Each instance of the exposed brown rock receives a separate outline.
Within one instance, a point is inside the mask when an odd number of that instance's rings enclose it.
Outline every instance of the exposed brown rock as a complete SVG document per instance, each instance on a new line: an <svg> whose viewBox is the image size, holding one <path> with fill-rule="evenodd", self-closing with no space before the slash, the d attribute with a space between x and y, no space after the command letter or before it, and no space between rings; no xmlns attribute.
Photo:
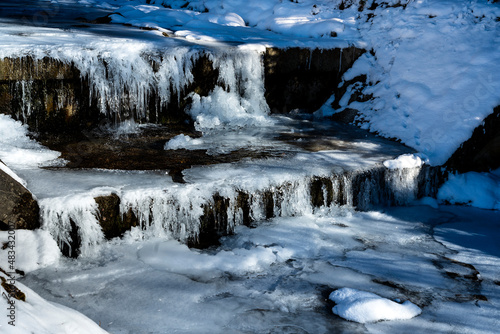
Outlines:
<svg viewBox="0 0 500 334"><path fill-rule="evenodd" d="M332 94L338 95L337 88L345 71L350 68L356 59L366 51L355 47L349 47L342 49L316 49L292 48L286 49L268 48L264 56L265 76L266 99L273 113L287 113L295 109L299 109L308 112L314 112L325 103Z"/></svg>
<svg viewBox="0 0 500 334"><path fill-rule="evenodd" d="M39 207L37 202L26 188L3 171L0 169L0 220L5 224L0 224L0 230L7 230L9 224L14 224L16 229L28 229L32 230L40 227L39 216Z"/></svg>
<svg viewBox="0 0 500 334"><path fill-rule="evenodd" d="M112 195L96 197L95 200L98 206L99 216L99 221L106 239L110 239L123 236L123 233L138 225L138 220L129 213L122 216L120 213L120 200L119 196L115 194L110 194Z"/></svg>

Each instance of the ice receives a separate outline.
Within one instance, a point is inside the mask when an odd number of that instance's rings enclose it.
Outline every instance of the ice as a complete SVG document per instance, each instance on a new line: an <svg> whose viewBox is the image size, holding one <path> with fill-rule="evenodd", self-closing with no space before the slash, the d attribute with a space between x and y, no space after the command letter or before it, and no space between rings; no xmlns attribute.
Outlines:
<svg viewBox="0 0 500 334"><path fill-rule="evenodd" d="M463 332L495 333L498 322L498 290L492 282L498 274L498 256L496 220L498 213L466 208L451 207L441 211L423 207L391 209L384 213L376 212L358 213L343 207L289 218L279 218L259 222L258 228L239 227L235 235L223 238L221 247L202 251L190 249L176 241L163 237L144 240L136 228L120 240L116 239L103 247L97 256L61 261L57 266L36 270L21 281L39 291L47 300L57 300L86 314L109 332L133 331L141 334L147 331L222 332L268 332L272 330L303 330L316 333L365 331L369 333L396 332L406 333L418 328L437 333L446 333L451 328ZM370 314L381 311L379 304L388 308L382 313L363 325L341 320L325 310L327 296L341 288L347 288L357 292L369 292L372 304L358 301L358 306L367 307ZM466 278L453 279L445 273L451 270L466 275L474 271L445 259L451 257L475 266L483 278L481 292L473 292ZM479 293L486 295L489 301L478 301L470 295ZM438 241L432 238L432 226L438 226ZM470 233L481 234L481 239L473 243ZM461 212L459 221L449 220L453 213ZM359 266L359 254L364 254L365 263ZM391 318L407 319L396 321L376 321ZM121 300L124 306L116 307L116 300ZM199 312L200 316L193 318L191 312ZM408 301L401 305L393 300ZM69 294L74 298L60 298Z"/></svg>
<svg viewBox="0 0 500 334"><path fill-rule="evenodd" d="M337 304L333 308L333 312L345 319L361 323L381 321L382 320L401 320L410 319L420 314L422 311L418 306L408 301L401 304L379 296L373 293L347 288L342 288L331 293L329 298Z"/></svg>
<svg viewBox="0 0 500 334"><path fill-rule="evenodd" d="M470 172L462 174L451 174L446 182L440 187L437 197L440 202L446 202L454 204L464 204L473 206L478 208L500 210L500 169L489 173Z"/></svg>
<svg viewBox="0 0 500 334"><path fill-rule="evenodd" d="M0 158L7 167L16 169L33 168L40 166L53 164L60 154L60 153L48 149L28 137L28 131L27 126L18 121L15 121L9 116L0 113ZM19 176L14 178L19 180ZM3 167L2 170L8 170ZM20 182L22 185L26 182Z"/></svg>
<svg viewBox="0 0 500 334"><path fill-rule="evenodd" d="M262 59L263 48L252 49L247 46L232 54L225 52L217 52L209 54L214 67L219 72L218 85L207 97L202 97L195 93L191 94L192 104L188 111L194 120L196 129L202 131L217 128L222 128L226 125L242 127L250 125L254 126L272 124L266 116L270 111L264 96L264 77Z"/></svg>
<svg viewBox="0 0 500 334"><path fill-rule="evenodd" d="M165 149L168 150L174 150L182 148L191 148L196 149L196 147L203 144L203 140L201 139L194 139L190 137L183 134L181 134L169 140L165 145Z"/></svg>
<svg viewBox="0 0 500 334"><path fill-rule="evenodd" d="M59 198L43 199L39 202L41 214L42 228L50 233L62 249L63 245L67 245L70 249L69 253L70 255L77 250L71 249L72 238L70 233L73 229L73 223L78 229L78 235L81 240L81 244L80 251L82 256L88 256L98 251L97 246L103 241L104 237L101 227L97 219L98 214L97 209L97 205L92 196L84 194Z"/></svg>

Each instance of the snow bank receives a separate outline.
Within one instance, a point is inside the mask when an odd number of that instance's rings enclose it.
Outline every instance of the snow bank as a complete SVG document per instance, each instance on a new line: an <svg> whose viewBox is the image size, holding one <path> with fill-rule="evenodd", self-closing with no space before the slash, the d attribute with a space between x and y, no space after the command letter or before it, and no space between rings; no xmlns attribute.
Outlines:
<svg viewBox="0 0 500 334"><path fill-rule="evenodd" d="M454 174L450 175L448 180L439 189L437 197L440 202L447 202L453 204L465 204L484 209L489 209L500 210L500 169L490 173L482 173L472 172L461 174Z"/></svg>
<svg viewBox="0 0 500 334"><path fill-rule="evenodd" d="M325 0L296 2L292 1L267 0L247 1L242 0L230 1L218 1L214 0L204 1L130 1L118 0L113 3L116 14L111 16L114 23L130 24L135 26L169 30L173 31L175 36L181 36L200 41L217 41L221 36L234 40L244 40L247 34L252 34L253 30L263 32L272 31L273 35L265 34L273 39L278 39L284 35L306 38L329 38L334 34L348 37L357 36L354 19L357 9L357 5L344 12L337 10L342 1L329 1ZM92 0L93 4L100 1Z"/></svg>
<svg viewBox="0 0 500 334"><path fill-rule="evenodd" d="M16 230L15 237L14 249L20 250L16 254L15 263L15 267L25 272L25 273L52 265L57 264L61 255L60 251L56 243L48 231L40 230L28 231L30 230ZM8 248L0 250L0 268L7 268L8 258L8 252L12 250L11 248ZM0 231L0 245L9 242L8 232Z"/></svg>
<svg viewBox="0 0 500 334"><path fill-rule="evenodd" d="M49 302L42 298L38 294L21 283L15 281L15 286L26 295L26 302L11 298L10 300L14 302L15 310L15 319L14 326L7 323L12 320L4 314L1 318L0 323L0 331L4 334L29 334L33 333L42 334L67 333L78 334L103 334L108 333L95 323L84 315L72 309L55 303ZM0 308L7 311L9 306L7 299L3 297L8 294L2 285L0 287L0 292L2 296L0 299ZM9 277L0 272L0 277L7 280L7 283L11 282Z"/></svg>
<svg viewBox="0 0 500 334"><path fill-rule="evenodd" d="M400 304L372 293L349 288L342 288L331 293L329 299L335 302L337 305L333 307L332 311L344 319L361 323L374 322L385 320L401 320L410 319L422 313L422 311L419 307L409 301Z"/></svg>

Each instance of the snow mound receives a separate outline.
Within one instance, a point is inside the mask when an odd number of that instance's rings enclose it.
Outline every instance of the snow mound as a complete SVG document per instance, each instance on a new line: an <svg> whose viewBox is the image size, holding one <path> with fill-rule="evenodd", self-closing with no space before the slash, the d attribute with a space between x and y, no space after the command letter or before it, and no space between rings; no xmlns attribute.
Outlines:
<svg viewBox="0 0 500 334"><path fill-rule="evenodd" d="M413 168L417 168L422 166L424 164L424 160L418 155L414 154L403 154L405 155L401 155L397 158L392 160L387 160L383 163L386 168L391 169Z"/></svg>
<svg viewBox="0 0 500 334"><path fill-rule="evenodd" d="M103 334L108 333L91 320L84 315L74 310L58 304L49 302L44 299L23 284L16 281L14 285L22 292L26 295L26 302L10 298L8 299L14 303L10 313L13 317L7 316L2 316L0 323L0 332L3 334L29 334L33 333L42 334L65 333L80 334ZM2 295L0 299L0 308L7 311L11 306L5 297L8 294L2 285L0 291ZM0 272L0 277L6 280L6 284L14 283L9 277Z"/></svg>
<svg viewBox="0 0 500 334"><path fill-rule="evenodd" d="M55 264L59 261L61 254L57 244L48 231L40 230L31 231L27 230L16 230L16 237L14 247L22 251L16 252L15 264L17 269L23 270L25 272L29 272ZM0 250L0 267L5 268L7 267L9 253L12 249L8 247L5 249ZM7 231L2 231L0 234L0 244L9 243L9 235Z"/></svg>
<svg viewBox="0 0 500 334"><path fill-rule="evenodd" d="M401 320L410 319L422 313L421 309L414 304L408 301L400 304L372 293L349 288L342 288L331 293L329 299L338 304L332 308L333 313L338 315L344 319L361 323L373 322L385 320Z"/></svg>
<svg viewBox="0 0 500 334"><path fill-rule="evenodd" d="M472 172L456 175L450 175L449 180L438 190L438 200L442 202L447 202L453 204L467 204L478 208L500 210L500 169L490 173L482 173Z"/></svg>
<svg viewBox="0 0 500 334"><path fill-rule="evenodd" d="M168 141L165 145L164 148L166 150L189 149L193 146L197 146L203 144L203 140L199 139L194 139L189 136L183 135L185 134L181 134L177 136L176 136Z"/></svg>
<svg viewBox="0 0 500 334"><path fill-rule="evenodd" d="M61 153L49 150L30 138L28 135L28 126L16 121L7 115L0 114L0 159L6 165L14 169L19 168L26 168L40 166L45 166L54 163ZM19 182L24 185L26 183L12 172L9 168L3 167L0 162L0 168Z"/></svg>

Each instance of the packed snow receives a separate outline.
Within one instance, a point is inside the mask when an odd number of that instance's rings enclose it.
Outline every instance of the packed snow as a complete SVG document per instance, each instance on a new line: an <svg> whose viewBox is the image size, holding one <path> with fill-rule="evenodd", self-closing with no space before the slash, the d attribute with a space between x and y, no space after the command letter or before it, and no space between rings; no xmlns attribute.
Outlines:
<svg viewBox="0 0 500 334"><path fill-rule="evenodd" d="M349 288L341 288L331 293L329 299L336 303L332 311L344 319L361 323L381 321L382 320L401 320L410 319L420 314L422 311L418 306L408 301L400 303L384 298L372 293Z"/></svg>
<svg viewBox="0 0 500 334"><path fill-rule="evenodd" d="M423 165L425 163L419 155L413 154L404 154L392 160L388 160L383 163L385 167L391 169L412 168L419 167Z"/></svg>

